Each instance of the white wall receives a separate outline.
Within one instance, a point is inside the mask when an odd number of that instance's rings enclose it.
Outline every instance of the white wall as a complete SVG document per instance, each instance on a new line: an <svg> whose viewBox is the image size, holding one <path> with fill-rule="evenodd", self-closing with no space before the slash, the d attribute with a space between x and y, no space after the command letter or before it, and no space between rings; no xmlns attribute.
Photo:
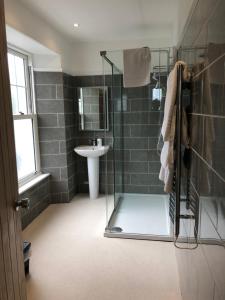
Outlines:
<svg viewBox="0 0 225 300"><path fill-rule="evenodd" d="M174 41L175 45L179 45L180 42L187 22L191 12L198 0L177 0L177 23L175 27L174 36Z"/></svg>
<svg viewBox="0 0 225 300"><path fill-rule="evenodd" d="M176 21L174 24L173 32L171 32L171 37L168 37L168 34L162 37L162 32L153 36L158 36L157 40L156 38L145 40L121 40L109 42L83 43L73 44L73 52L72 59L73 63L76 67L74 70L76 75L98 74L102 74L102 61L99 52L102 50L113 50L148 46L151 48L172 47L178 45L183 33L186 24L189 16L197 0L177 0L176 13ZM115 52L113 55L114 62L121 68L121 51L117 56Z"/></svg>
<svg viewBox="0 0 225 300"><path fill-rule="evenodd" d="M5 0L5 9L6 23L11 27L31 38L60 55L61 57L61 66L64 72L73 73L75 68L73 64L71 64L72 45L63 35L58 32L47 23L39 17L26 8L22 3L15 0Z"/></svg>
<svg viewBox="0 0 225 300"><path fill-rule="evenodd" d="M62 70L61 61L61 57L58 55L45 55L33 54L32 57L32 61L34 70L37 71L49 71L60 72L64 70Z"/></svg>
<svg viewBox="0 0 225 300"><path fill-rule="evenodd" d="M73 44L74 52L72 58L74 66L77 66L75 71L76 75L87 75L102 74L102 60L100 55L100 51L105 50L118 50L132 48L147 46L151 48L167 47L172 46L172 39L164 39L141 40L132 40L107 42L89 43L85 43ZM118 55L114 54L113 60L117 66L121 67L121 63L122 53L118 51Z"/></svg>
<svg viewBox="0 0 225 300"><path fill-rule="evenodd" d="M30 37L41 44L50 49L61 57L44 56L40 54L34 56L35 66L40 69L49 68L55 66L72 75L87 75L102 74L102 60L100 56L100 50L113 50L149 46L150 48L169 47L176 45L179 41L193 4L196 0L177 0L177 9L176 13L177 17L174 27L173 34L171 31L171 37L169 37L167 32L163 37L162 32L154 35L159 37L146 40L122 40L107 42L85 42L76 43L71 41L34 13L32 12L17 0L5 0L6 18L6 23L12 27ZM121 57L121 52L118 56L118 62Z"/></svg>
<svg viewBox="0 0 225 300"><path fill-rule="evenodd" d="M14 50L19 50L32 55L32 60L33 66L35 70L50 71L62 71L61 58L61 56L55 52L44 46L33 39L22 33L7 25L6 28L7 42L9 47L14 48L16 49Z"/></svg>

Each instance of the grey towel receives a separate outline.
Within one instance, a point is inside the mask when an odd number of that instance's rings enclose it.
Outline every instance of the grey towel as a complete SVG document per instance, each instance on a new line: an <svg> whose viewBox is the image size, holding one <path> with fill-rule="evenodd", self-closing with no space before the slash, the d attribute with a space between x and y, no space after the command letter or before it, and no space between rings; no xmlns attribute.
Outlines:
<svg viewBox="0 0 225 300"><path fill-rule="evenodd" d="M150 64L151 58L150 49L146 47L142 48L134 49L128 49L123 51L123 58L124 70L123 79L124 87L135 87L144 86L150 83Z"/></svg>

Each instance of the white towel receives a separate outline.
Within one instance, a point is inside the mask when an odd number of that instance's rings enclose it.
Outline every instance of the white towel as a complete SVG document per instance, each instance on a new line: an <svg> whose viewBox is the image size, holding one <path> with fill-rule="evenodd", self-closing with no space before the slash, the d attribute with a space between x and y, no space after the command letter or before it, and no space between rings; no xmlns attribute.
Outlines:
<svg viewBox="0 0 225 300"><path fill-rule="evenodd" d="M174 143L176 123L176 107L175 102L176 104L177 84L177 67L182 64L184 67L183 76L183 80L188 81L190 78L190 73L188 72L188 68L186 64L182 61L178 61L175 65L173 69L170 73L167 82L167 90L165 103L164 116L161 133L162 134L164 143L161 154L161 168L159 176L159 179L164 182L164 192L170 193L172 189L172 183L174 167ZM189 142L188 138L187 129L187 119L184 111L183 110L182 138L182 142L187 148Z"/></svg>
<svg viewBox="0 0 225 300"><path fill-rule="evenodd" d="M147 46L143 48L133 49L127 49L123 51L123 59L124 69L123 80L124 86L125 88L134 87L144 86L149 84L150 82L150 65L151 57L150 50Z"/></svg>
<svg viewBox="0 0 225 300"><path fill-rule="evenodd" d="M171 127L172 125L172 119L174 114L176 97L177 87L177 68L180 64L184 66L183 76L183 80L188 81L190 78L190 73L188 72L188 68L186 64L182 61L178 61L175 65L173 69L170 73L168 77L167 84L166 100L165 101L164 116L161 133L162 133L163 139L165 141L172 139L174 139L175 130Z"/></svg>

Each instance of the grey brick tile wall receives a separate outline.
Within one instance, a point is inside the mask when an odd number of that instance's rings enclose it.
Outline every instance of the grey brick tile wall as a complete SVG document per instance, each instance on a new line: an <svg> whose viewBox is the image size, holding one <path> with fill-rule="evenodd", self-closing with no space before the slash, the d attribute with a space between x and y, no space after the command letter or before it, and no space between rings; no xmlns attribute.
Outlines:
<svg viewBox="0 0 225 300"><path fill-rule="evenodd" d="M163 115L163 111L158 111L158 106L153 103L152 98L152 91L154 84L149 86L137 88L123 89L123 115L121 112L120 88L114 90L114 95L118 91L118 100L114 99L114 140L116 167L116 181L118 185L122 179L117 180L121 172L121 165L124 169L124 182L125 186L124 191L131 193L155 193L163 194L163 187L158 178L160 167L160 159L157 153L157 144ZM105 160L108 159L108 189L113 190L113 154L110 150L107 156L100 158L100 191L105 192ZM78 76L74 78L76 87L93 86L103 85L103 78L100 76ZM88 192L88 180L86 160L79 159L79 175L81 171L83 176L79 176L78 183L79 185L78 190L81 192ZM100 137L105 135L97 131L91 131L87 132L79 132L78 144L87 144L94 137ZM112 145L113 128L112 107L113 104L111 99L109 99L109 111L110 129L107 134L107 138L104 142ZM110 94L111 77L107 75L106 79L109 89L109 96ZM166 88L166 76L161 76L161 84ZM131 178L138 179L131 182ZM163 98L162 103L164 102L165 98ZM120 186L117 190L121 190Z"/></svg>
<svg viewBox="0 0 225 300"><path fill-rule="evenodd" d="M191 173L190 177L191 185L190 191L191 207L197 208L195 216L197 221L194 229L189 219L182 223L184 227L183 232L187 232L187 249L191 243L190 238L196 231L198 249L193 251L176 251L181 285L181 293L185 299L194 298L203 299L225 299L225 259L224 239L225 235L225 167L224 155L225 151L225 95L224 91L225 75L224 62L225 44L225 36L221 26L224 22L225 4L224 0L198 0L193 13L190 17L179 52L179 59L185 60L192 72L192 86L190 99L192 103L189 107L189 117L191 121ZM197 45L204 46L200 50ZM186 47L191 51L185 51Z"/></svg>
<svg viewBox="0 0 225 300"><path fill-rule="evenodd" d="M50 181L48 181L49 191L41 197L46 201L38 201L35 210L23 216L25 226L43 209L50 203L69 202L77 192L88 192L88 185L87 162L85 158L78 157L74 152L74 147L83 144L88 144L90 139L101 136L106 144L112 145L113 125L112 108L114 104L114 133L116 137L114 140L116 169L114 169L112 148L106 156L100 158L100 192L104 193L107 187L108 191L112 192L114 188L114 171L116 175L116 190L131 193L163 193L163 188L158 179L158 174L160 167L159 158L156 149L162 114L152 103L152 85L141 88L124 89L122 107L119 98L113 102L110 98L110 90L111 80L110 76L106 76L106 82L109 88L109 129L107 133L97 131L79 132L78 127L78 109L76 93L76 87L103 86L103 76L72 76L58 72L34 72L38 119L41 161L42 172L51 174ZM121 187L122 180L121 175L122 167L124 171L123 182L125 186ZM119 86L114 92L118 92L118 98L120 93ZM106 184L106 167L108 175ZM123 114L120 113L123 108Z"/></svg>
<svg viewBox="0 0 225 300"><path fill-rule="evenodd" d="M20 199L25 198L29 198L30 200L30 210L22 209L21 212L22 227L23 229L28 225L46 208L47 208L51 201L50 188L50 180L51 179L47 178L40 182L32 188L20 195Z"/></svg>
<svg viewBox="0 0 225 300"><path fill-rule="evenodd" d="M41 164L42 171L51 173L51 180L50 184L51 190L51 203L69 202L77 192L76 171L77 159L72 149L76 146L77 137L76 116L77 118L76 109L74 104L75 94L74 80L72 76L59 72L35 72L34 76L35 82L35 88L37 107L40 146Z"/></svg>

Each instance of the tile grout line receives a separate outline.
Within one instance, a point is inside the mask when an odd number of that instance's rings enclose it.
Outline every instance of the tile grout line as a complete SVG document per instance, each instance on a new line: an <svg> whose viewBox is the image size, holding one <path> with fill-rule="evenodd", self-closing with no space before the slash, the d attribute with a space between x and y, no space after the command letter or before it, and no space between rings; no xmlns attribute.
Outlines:
<svg viewBox="0 0 225 300"><path fill-rule="evenodd" d="M217 115L204 114L198 113L190 113L190 115L199 116L205 117L218 118L225 119L225 116Z"/></svg>
<svg viewBox="0 0 225 300"><path fill-rule="evenodd" d="M224 53L218 57L212 62L206 66L206 67L193 77L193 81L194 79L198 79L196 78L198 77L203 73L208 70L208 69L222 58L225 56L225 53Z"/></svg>
<svg viewBox="0 0 225 300"><path fill-rule="evenodd" d="M194 153L206 164L209 169L213 171L215 175L218 175L216 176L220 178L220 180L222 180L225 184L225 179L223 179L223 177L209 164L197 151L193 148L191 148Z"/></svg>

